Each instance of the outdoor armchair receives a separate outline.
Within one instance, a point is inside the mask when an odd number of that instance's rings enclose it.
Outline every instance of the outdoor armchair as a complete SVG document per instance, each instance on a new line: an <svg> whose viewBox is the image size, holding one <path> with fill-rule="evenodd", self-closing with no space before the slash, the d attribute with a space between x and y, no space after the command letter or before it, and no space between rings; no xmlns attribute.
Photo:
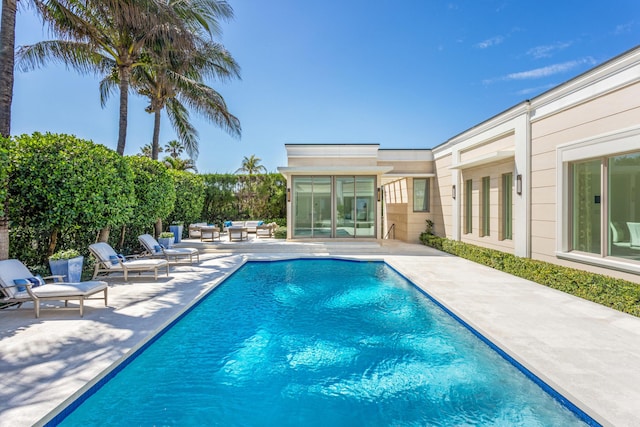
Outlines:
<svg viewBox="0 0 640 427"><path fill-rule="evenodd" d="M96 260L93 278L103 275L106 276L113 273L123 273L125 282L127 281L129 272L135 272L139 273L153 271L154 275L154 279L158 279L158 270L161 268L166 268L167 277L169 273L169 262L165 259L122 259L123 257L117 254L109 244L102 242L89 245L89 250L94 256Z"/></svg>
<svg viewBox="0 0 640 427"><path fill-rule="evenodd" d="M34 305L35 317L38 318L40 314L40 301L47 300L64 300L66 308L69 300L78 300L80 316L83 316L84 300L89 299L103 299L107 306L107 283L103 281L89 281L73 283L68 282L42 283L42 280L34 276L22 262L16 259L0 260L0 288L4 297L0 301L7 303L18 303L18 308L25 302L32 301ZM89 298L91 296L103 291L103 297Z"/></svg>
<svg viewBox="0 0 640 427"><path fill-rule="evenodd" d="M175 262L182 258L189 258L190 263L193 263L195 256L199 264L199 249L186 247L176 248L164 248L154 237L149 234L144 234L137 237L139 241L145 250L145 255L155 258L163 258L169 261L173 260Z"/></svg>

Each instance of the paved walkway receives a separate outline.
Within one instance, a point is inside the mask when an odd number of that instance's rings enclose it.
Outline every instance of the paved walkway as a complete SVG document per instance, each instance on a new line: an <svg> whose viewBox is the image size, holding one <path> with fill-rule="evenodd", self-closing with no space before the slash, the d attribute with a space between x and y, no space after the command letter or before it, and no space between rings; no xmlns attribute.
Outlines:
<svg viewBox="0 0 640 427"><path fill-rule="evenodd" d="M640 318L633 317L423 246L386 241L381 245L375 242L286 242L271 240L252 240L241 244L221 242L212 244L188 241L182 245L201 246L202 262L196 266L182 265L173 267L170 275L155 282L146 278L133 278L126 284L117 278L109 279L109 306L105 308L97 301L86 302L84 319L79 317L77 309L65 310L56 301L45 305L56 309L43 309L39 319L34 318L31 304L25 304L26 309L0 311L0 426L27 426L36 423L76 393L104 370L120 359L248 259L268 259L315 256L343 256L351 258L382 259L406 276L601 423L618 426L639 426L640 419Z"/></svg>

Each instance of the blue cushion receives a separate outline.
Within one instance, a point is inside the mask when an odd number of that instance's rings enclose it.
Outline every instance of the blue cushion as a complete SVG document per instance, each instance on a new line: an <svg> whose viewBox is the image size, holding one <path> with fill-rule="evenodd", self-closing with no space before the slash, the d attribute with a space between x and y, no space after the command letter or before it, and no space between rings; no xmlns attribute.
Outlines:
<svg viewBox="0 0 640 427"><path fill-rule="evenodd" d="M264 224L264 222L263 221L259 221L258 224L258 226L260 226Z"/></svg>
<svg viewBox="0 0 640 427"><path fill-rule="evenodd" d="M224 224L225 227L229 227L232 226L232 221L225 221Z"/></svg>
<svg viewBox="0 0 640 427"><path fill-rule="evenodd" d="M22 292L26 290L26 285L31 284L32 289L45 284L45 283L41 276L37 275L38 276L21 279L14 279L14 283L17 287L17 292Z"/></svg>
<svg viewBox="0 0 640 427"><path fill-rule="evenodd" d="M17 287L17 292L22 292L26 290L26 285L30 284L30 282L29 280L25 278L26 279L16 279L15 278L14 283Z"/></svg>
<svg viewBox="0 0 640 427"><path fill-rule="evenodd" d="M154 251L157 253L162 252L163 246L161 245L154 245Z"/></svg>
<svg viewBox="0 0 640 427"><path fill-rule="evenodd" d="M28 281L32 283L32 288L36 288L37 287L46 284L40 275L37 275L34 277L27 278Z"/></svg>
<svg viewBox="0 0 640 427"><path fill-rule="evenodd" d="M111 262L112 265L116 265L118 264L119 256L117 255L110 255L109 258Z"/></svg>

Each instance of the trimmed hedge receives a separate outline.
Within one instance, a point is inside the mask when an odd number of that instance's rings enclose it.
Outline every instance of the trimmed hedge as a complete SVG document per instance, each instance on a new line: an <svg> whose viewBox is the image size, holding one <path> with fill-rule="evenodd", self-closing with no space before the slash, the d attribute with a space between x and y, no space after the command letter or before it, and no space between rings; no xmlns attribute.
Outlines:
<svg viewBox="0 0 640 427"><path fill-rule="evenodd" d="M531 259L518 257L511 254L444 238L423 232L419 238L425 245L505 272L612 308L632 315L640 317L640 284L602 275Z"/></svg>

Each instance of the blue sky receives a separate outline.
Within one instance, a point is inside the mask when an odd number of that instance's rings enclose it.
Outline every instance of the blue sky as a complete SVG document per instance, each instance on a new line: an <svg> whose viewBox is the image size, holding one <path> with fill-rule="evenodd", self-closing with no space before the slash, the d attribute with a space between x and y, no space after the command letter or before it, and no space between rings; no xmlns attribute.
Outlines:
<svg viewBox="0 0 640 427"><path fill-rule="evenodd" d="M270 172L286 164L285 143L378 143L383 148L430 148L520 102L533 97L584 72L640 44L640 0L591 1L587 0L483 0L449 1L423 0L229 0L235 11L235 20L225 24L221 41L242 66L242 80L229 83L208 82L224 96L231 112L241 120L243 131L242 139L234 139L193 114L192 119L200 134L200 154L196 163L200 173L236 171L245 156L256 155ZM99 103L98 76L78 74L63 67L51 65L28 73L16 71L12 117L12 133L51 132L74 134L115 149L117 141L118 99L115 95L103 110ZM131 94L126 154L135 154L152 139L153 117L144 111L145 99ZM50 38L32 9L20 7L16 30L16 46ZM160 140L162 145L176 136L164 115Z"/></svg>

